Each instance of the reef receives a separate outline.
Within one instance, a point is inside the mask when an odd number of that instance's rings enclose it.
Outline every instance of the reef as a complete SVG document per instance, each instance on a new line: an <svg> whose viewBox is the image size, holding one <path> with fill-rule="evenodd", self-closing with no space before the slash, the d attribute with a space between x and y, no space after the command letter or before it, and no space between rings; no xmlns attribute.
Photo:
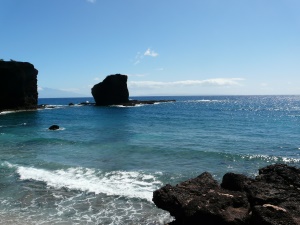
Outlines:
<svg viewBox="0 0 300 225"><path fill-rule="evenodd" d="M241 174L229 173L224 175L221 185L207 172L203 173L197 177L173 186L168 184L153 193L153 201L157 207L168 211L176 219L169 225L216 225L277 225L281 224L290 225L300 225L300 169L283 164L275 164L259 169L259 175L253 179Z"/></svg>
<svg viewBox="0 0 300 225"><path fill-rule="evenodd" d="M37 82L37 78L38 70L34 68L32 64L27 62L7 61L0 61L0 110L23 110L36 109L38 100Z"/></svg>

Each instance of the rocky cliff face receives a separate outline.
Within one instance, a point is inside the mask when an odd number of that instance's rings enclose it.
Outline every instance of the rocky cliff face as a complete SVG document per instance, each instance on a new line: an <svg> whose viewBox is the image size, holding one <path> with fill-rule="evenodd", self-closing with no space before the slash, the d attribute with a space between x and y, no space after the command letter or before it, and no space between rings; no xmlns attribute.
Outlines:
<svg viewBox="0 0 300 225"><path fill-rule="evenodd" d="M265 167L259 170L259 175L254 179L252 179L240 174L228 173L224 175L221 185L216 182L210 174L206 172L195 178L181 183L175 186L167 185L154 192L153 197L153 201L158 207L168 211L177 219L170 224L175 225L242 225L300 225L300 169L282 164L278 164Z"/></svg>
<svg viewBox="0 0 300 225"><path fill-rule="evenodd" d="M37 108L38 95L37 88L37 78L38 70L35 69L33 65L27 62L22 62L10 61L8 62L4 61L0 61L0 110L11 109L17 110L26 109L33 109Z"/></svg>
<svg viewBox="0 0 300 225"><path fill-rule="evenodd" d="M92 94L95 100L97 106L98 105L102 106L109 105L116 105L128 102L129 100L129 92L127 86L127 75L116 74L114 75L110 75L106 77L103 81L95 85L92 89Z"/></svg>

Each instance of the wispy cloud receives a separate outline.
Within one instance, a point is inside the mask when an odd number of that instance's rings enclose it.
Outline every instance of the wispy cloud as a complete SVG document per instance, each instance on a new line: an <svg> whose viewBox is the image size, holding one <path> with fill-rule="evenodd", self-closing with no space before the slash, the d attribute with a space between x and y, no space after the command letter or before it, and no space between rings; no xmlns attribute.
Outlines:
<svg viewBox="0 0 300 225"><path fill-rule="evenodd" d="M137 53L135 57L134 64L135 65L139 64L143 60L145 56L156 57L159 55L158 53L153 50L152 51L149 47L144 53L138 52Z"/></svg>
<svg viewBox="0 0 300 225"><path fill-rule="evenodd" d="M90 3L95 3L97 1L95 0L85 0Z"/></svg>
<svg viewBox="0 0 300 225"><path fill-rule="evenodd" d="M146 56L157 57L158 56L158 52L157 54L153 49L152 51L149 47L145 52L144 55Z"/></svg>
<svg viewBox="0 0 300 225"><path fill-rule="evenodd" d="M129 87L144 88L163 88L170 87L191 86L232 86L241 85L239 82L245 80L242 78L213 78L215 79L195 80L187 80L170 82L166 82L148 81L132 81L128 82Z"/></svg>
<svg viewBox="0 0 300 225"><path fill-rule="evenodd" d="M68 92L74 92L75 93L80 91L80 89L76 88L62 88L60 89L56 89L58 90Z"/></svg>

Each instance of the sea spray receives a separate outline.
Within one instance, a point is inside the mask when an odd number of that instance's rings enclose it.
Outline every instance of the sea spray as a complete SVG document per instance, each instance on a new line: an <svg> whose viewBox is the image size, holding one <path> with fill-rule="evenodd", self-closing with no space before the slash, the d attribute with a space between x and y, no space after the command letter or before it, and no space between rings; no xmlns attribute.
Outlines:
<svg viewBox="0 0 300 225"><path fill-rule="evenodd" d="M52 171L30 167L19 166L6 162L1 165L6 165L11 168L15 168L19 176L20 180L32 180L45 182L49 186L57 189L61 188L65 188L95 193L96 194L102 194L144 199L150 202L152 201L152 195L153 191L162 186L162 182L157 179L154 175L136 171L132 172L120 171L115 171L103 173L103 172L95 169L78 167L79 168L71 168L64 170L56 170Z"/></svg>

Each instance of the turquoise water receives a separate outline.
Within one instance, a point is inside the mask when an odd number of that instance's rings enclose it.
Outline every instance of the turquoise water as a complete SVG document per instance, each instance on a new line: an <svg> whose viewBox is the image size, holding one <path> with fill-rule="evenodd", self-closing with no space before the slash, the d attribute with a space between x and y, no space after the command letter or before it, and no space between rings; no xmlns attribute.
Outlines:
<svg viewBox="0 0 300 225"><path fill-rule="evenodd" d="M93 98L55 99L40 99L38 104L51 104L51 108L28 112L8 113L0 113L0 224L143 224L154 225L163 224L172 220L168 213L156 208L152 201L152 192L167 183L174 184L196 176L205 171L211 172L219 182L226 172L237 172L252 176L256 176L258 168L273 163L285 163L295 166L300 166L300 96L187 96L183 97L137 97L133 99L176 99L176 102L127 107L68 106L69 102L76 103L88 101L93 102ZM49 131L48 127L57 123L61 130Z"/></svg>

